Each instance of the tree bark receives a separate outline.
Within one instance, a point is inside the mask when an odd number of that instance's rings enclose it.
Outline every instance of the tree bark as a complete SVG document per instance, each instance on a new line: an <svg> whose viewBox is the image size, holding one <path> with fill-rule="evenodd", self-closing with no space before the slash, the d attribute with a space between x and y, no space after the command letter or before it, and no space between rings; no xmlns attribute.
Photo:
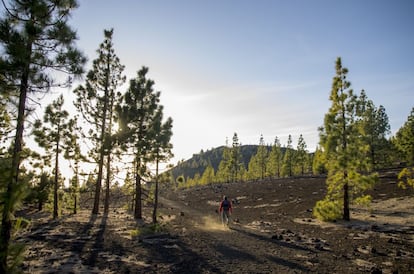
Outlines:
<svg viewBox="0 0 414 274"><path fill-rule="evenodd" d="M75 167L76 185L73 187L74 191L74 209L73 213L76 214L78 214L77 213L78 195L79 182L79 178L78 173L79 175L79 167L78 160L76 160Z"/></svg>
<svg viewBox="0 0 414 274"><path fill-rule="evenodd" d="M111 160L110 153L108 153L107 158L107 166L106 183L105 195L104 208L104 214L108 214L109 212L110 194L110 162Z"/></svg>
<svg viewBox="0 0 414 274"><path fill-rule="evenodd" d="M348 183L345 183L343 188L344 192L344 196L343 201L344 205L343 206L343 220L348 221L350 221L350 217L349 200L349 187Z"/></svg>
<svg viewBox="0 0 414 274"><path fill-rule="evenodd" d="M137 165L135 177L135 199L134 218L137 219L142 219L142 210L141 197L142 193L141 186L141 177L139 174L139 163L142 161L139 159L137 159Z"/></svg>
<svg viewBox="0 0 414 274"><path fill-rule="evenodd" d="M54 200L53 215L53 219L59 218L58 217L58 194L59 182L58 178L59 172L58 165L59 149L59 145L60 137L59 139L60 133L60 124L58 127L58 135L57 133L58 139L56 144L55 163L55 167L54 190Z"/></svg>
<svg viewBox="0 0 414 274"><path fill-rule="evenodd" d="M159 162L157 158L156 163L156 168L155 185L154 204L152 220L153 218L153 224L156 224L157 222L157 216L158 198L158 166ZM158 159L158 154L157 157Z"/></svg>
<svg viewBox="0 0 414 274"><path fill-rule="evenodd" d="M98 164L98 175L96 183L95 190L94 204L92 212L92 214L98 214L99 212L100 195L102 178L103 169L103 165L104 159L103 149L101 149L101 153L100 158Z"/></svg>
<svg viewBox="0 0 414 274"><path fill-rule="evenodd" d="M74 209L73 213L76 214L77 214L77 195L75 191L74 200Z"/></svg>
<svg viewBox="0 0 414 274"><path fill-rule="evenodd" d="M98 214L99 212L100 194L103 174L103 170L105 151L105 139L106 125L108 106L108 96L110 65L110 57L108 52L107 57L107 65L105 78L104 104L103 108L102 121L101 129L100 144L101 145L100 152L100 156L98 164L98 174L96 186L95 191L94 206L91 214Z"/></svg>
<svg viewBox="0 0 414 274"><path fill-rule="evenodd" d="M32 43L30 41L26 47L28 54L28 59L22 74L20 85L20 90L18 112L15 138L12 158L11 173L11 177L7 187L6 193L7 201L4 202L3 209L2 220L0 232L0 250L3 252L0 256L0 273L6 273L8 268L7 263L9 244L11 237L11 227L12 229L11 216L13 213L12 201L9 200L13 195L14 187L18 184L18 180L20 168L20 163L21 161L20 156L22 149L25 114L25 109L28 89L29 69L29 62L31 54Z"/></svg>

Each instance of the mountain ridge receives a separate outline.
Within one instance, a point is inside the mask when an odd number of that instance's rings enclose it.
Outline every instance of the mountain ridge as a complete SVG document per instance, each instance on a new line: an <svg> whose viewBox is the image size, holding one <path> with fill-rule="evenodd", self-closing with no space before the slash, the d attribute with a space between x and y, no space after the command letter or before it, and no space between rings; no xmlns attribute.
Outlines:
<svg viewBox="0 0 414 274"><path fill-rule="evenodd" d="M216 173L220 163L222 159L223 153L225 146L218 146L220 147L213 148L206 151L201 150L199 153L193 155L190 159L181 161L175 166L171 169L172 175L176 178L180 176L184 176L184 178L193 178L197 173L201 176L208 165L211 165L214 169ZM257 153L257 149L260 145L240 145L240 151L242 156L241 160L246 170L250 161L251 157ZM271 146L267 146L268 150L271 151ZM281 149L284 150L284 148Z"/></svg>

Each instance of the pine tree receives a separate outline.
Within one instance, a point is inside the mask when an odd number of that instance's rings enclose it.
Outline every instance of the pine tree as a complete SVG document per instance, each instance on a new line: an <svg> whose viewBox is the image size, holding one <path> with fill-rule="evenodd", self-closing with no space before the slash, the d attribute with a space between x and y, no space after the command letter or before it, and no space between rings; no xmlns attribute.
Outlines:
<svg viewBox="0 0 414 274"><path fill-rule="evenodd" d="M265 178L266 172L266 165L268 158L268 150L266 145L265 144L264 139L262 134L260 137L259 144L257 152L259 164L260 172L260 178L263 179Z"/></svg>
<svg viewBox="0 0 414 274"><path fill-rule="evenodd" d="M317 146L317 147L314 154L312 164L312 170L314 175L318 175L325 174L327 173L326 166L326 162L325 155L323 152L323 151L320 146Z"/></svg>
<svg viewBox="0 0 414 274"><path fill-rule="evenodd" d="M115 147L117 134L113 132L113 125L115 121L115 114L114 116L115 108L115 103L119 104L121 99L121 95L119 92L117 93L113 90L111 90L110 95L108 107L108 128L105 139L105 145L107 153L106 172L105 196L104 203L104 213L107 214L109 213L110 193L110 182L112 181L113 173L113 169L111 164L113 160L113 156L120 156L119 150L115 152L116 146ZM122 78L122 83L124 80Z"/></svg>
<svg viewBox="0 0 414 274"><path fill-rule="evenodd" d="M51 187L54 185L54 181L52 177L46 172L42 172L40 176L39 182L38 185L36 185L34 189L35 191L38 204L38 210L41 211L43 210L43 205L47 202Z"/></svg>
<svg viewBox="0 0 414 274"><path fill-rule="evenodd" d="M398 176L399 182L399 186L403 188L410 186L414 188L414 166L413 168L414 162L414 107L413 107L410 114L407 119L403 126L398 130L395 136L392 141L400 152L406 162L409 166L402 169Z"/></svg>
<svg viewBox="0 0 414 274"><path fill-rule="evenodd" d="M127 203L126 205L129 211L134 209L134 181L133 172L131 172L130 168L128 168L124 181L124 182L121 188L123 195L127 197ZM131 197L131 199L128 198Z"/></svg>
<svg viewBox="0 0 414 274"><path fill-rule="evenodd" d="M262 134L259 140L259 145L257 149L256 154L252 156L249 162L248 167L248 179L256 180L257 179L264 179L264 178L266 174L266 168L268 157L268 150L264 142L264 141Z"/></svg>
<svg viewBox="0 0 414 274"><path fill-rule="evenodd" d="M157 223L158 192L159 186L159 163L165 161L169 159L173 156L172 151L172 145L170 142L172 135L172 118L169 117L164 123L163 120L163 107L159 105L154 118L150 126L150 133L152 141L150 145L152 150L150 160L155 161L156 166L155 183L154 203L153 216L153 224Z"/></svg>
<svg viewBox="0 0 414 274"><path fill-rule="evenodd" d="M81 130L78 126L78 118L76 117L69 121L69 130L70 134L66 140L66 147L64 157L70 161L70 165L74 174L70 181L70 189L72 197L74 204L73 213L76 214L77 212L80 181L79 176L80 178L80 164L82 161L86 161L86 157L82 156L80 145L80 135Z"/></svg>
<svg viewBox="0 0 414 274"><path fill-rule="evenodd" d="M360 125L362 128L365 142L369 147L368 155L367 156L370 160L370 164L374 170L389 163L387 155L390 151L390 145L386 138L390 131L390 126L388 121L388 117L383 106L376 108L372 100L369 100L364 90L362 90L360 94L359 99L357 102L357 110L358 116L361 116Z"/></svg>
<svg viewBox="0 0 414 274"><path fill-rule="evenodd" d="M350 220L350 204L352 201L361 202L366 202L370 201L370 195L363 195L363 192L373 186L376 178L375 174L371 175L364 175L360 172L368 172L368 166L364 157L368 151L368 147L365 143L363 133L358 123L361 118L357 112L357 96L353 94L353 90L350 88L351 84L347 79L348 69L342 67L342 63L340 57L336 61L336 74L334 78L330 98L332 104L324 120L324 126L321 130L320 134L321 138L320 142L324 149L328 174L327 180L328 190L325 199L316 203L314 213L317 217L327 220L337 219L341 214L340 208L342 207L342 218L345 220Z"/></svg>
<svg viewBox="0 0 414 274"><path fill-rule="evenodd" d="M148 68L144 67L138 71L135 79L130 80L129 88L122 98L122 104L117 106L117 110L121 131L119 139L126 143L125 148L133 150L134 157L135 189L135 200L134 217L137 219L142 219L142 207L141 196L142 192L141 185L142 178L148 176L146 164L151 161L152 143L152 136L150 130L159 106L159 102L160 92L154 91L154 81L147 78Z"/></svg>
<svg viewBox="0 0 414 274"><path fill-rule="evenodd" d="M297 147L296 158L296 162L300 169L301 175L304 175L305 171L306 168L307 170L308 157L307 146L302 134L300 134L298 141Z"/></svg>
<svg viewBox="0 0 414 274"><path fill-rule="evenodd" d="M275 140L270 153L268 162L267 166L268 176L272 177L275 176L280 179L281 174L281 170L283 158L283 153L281 149L281 145L279 140L278 137L275 137Z"/></svg>
<svg viewBox="0 0 414 274"><path fill-rule="evenodd" d="M125 77L122 75L124 68L115 52L112 40L113 33L113 29L109 30L104 30L104 40L100 45L97 51L98 56L93 62L92 69L88 72L85 85L81 85L74 91L77 97L75 104L78 110L82 113L83 117L92 127L89 132L89 138L94 144L95 149L89 151L92 158L97 161L98 167L98 173L95 188L95 193L94 204L92 214L98 214L104 167L105 156L110 159L112 148L112 137L111 126L114 118L113 115L114 99L121 95L116 91L125 81ZM109 184L108 178L110 170L107 166L107 184Z"/></svg>
<svg viewBox="0 0 414 274"><path fill-rule="evenodd" d="M215 175L214 168L209 164L204 171L202 175L200 181L201 179L201 184L204 185L211 183L213 183L215 179Z"/></svg>
<svg viewBox="0 0 414 274"><path fill-rule="evenodd" d="M293 161L294 153L292 145L292 137L289 133L288 137L287 144L283 160L282 171L282 175L291 177L293 174Z"/></svg>
<svg viewBox="0 0 414 274"><path fill-rule="evenodd" d="M62 94L59 97L46 107L44 116L43 123L39 120L36 121L34 126L35 128L33 132L36 141L40 147L44 148L49 158L54 158L54 196L53 217L55 220L58 216L58 199L59 179L59 157L67 142L68 136L70 139L71 132L68 119L69 113L63 109L64 100Z"/></svg>
<svg viewBox="0 0 414 274"><path fill-rule="evenodd" d="M47 92L52 87L71 83L72 78L68 77L67 81L63 83L54 82L51 71L56 71L73 75L79 75L83 72L82 68L86 60L75 47L76 33L68 26L67 22L71 12L77 5L75 0L58 1L46 0L20 1L8 1L8 7L3 0L5 14L0 20L0 42L3 48L0 60L0 71L2 86L17 87L17 114L16 133L14 138L11 168L12 173L6 191L6 197L13 197L13 191L18 187L21 159L21 154L23 147L23 135L28 98L32 92ZM8 269L7 261L9 244L11 235L11 217L13 213L13 205L6 200L3 207L2 218L2 223L0 235L0 250L5 251L0 254L0 272L4 274Z"/></svg>
<svg viewBox="0 0 414 274"><path fill-rule="evenodd" d="M234 133L232 140L232 146L230 152L230 164L229 162L230 170L230 174L231 182L235 182L235 181L240 179L242 162L241 164L241 156L240 145L237 133Z"/></svg>
<svg viewBox="0 0 414 274"><path fill-rule="evenodd" d="M400 129L396 132L395 136L392 141L402 155L405 162L409 165L414 165L414 106L406 121Z"/></svg>
<svg viewBox="0 0 414 274"><path fill-rule="evenodd" d="M249 161L247 169L247 180L255 180L259 179L260 175L259 164L258 158L256 153L255 155L252 155Z"/></svg>
<svg viewBox="0 0 414 274"><path fill-rule="evenodd" d="M221 160L217 171L216 174L217 181L221 183L230 182L231 178L231 171L230 173L231 167L231 149L228 144L228 139L226 139L226 143L223 149L222 159Z"/></svg>

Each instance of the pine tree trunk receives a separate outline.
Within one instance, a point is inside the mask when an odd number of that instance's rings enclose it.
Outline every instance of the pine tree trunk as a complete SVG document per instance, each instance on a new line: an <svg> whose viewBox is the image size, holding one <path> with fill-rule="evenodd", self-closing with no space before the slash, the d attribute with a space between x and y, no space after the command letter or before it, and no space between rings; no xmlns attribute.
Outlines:
<svg viewBox="0 0 414 274"><path fill-rule="evenodd" d="M6 195L7 198L13 197L14 186L18 184L18 178L20 167L20 154L22 150L23 137L26 103L28 88L29 64L28 63L22 75L22 81L21 79L19 101L17 122L12 159L11 173L11 177L7 186ZM9 244L11 237L11 227L12 229L11 217L13 210L12 203L17 201L5 201L3 208L2 220L0 232L0 273L7 273L7 263ZM31 43L28 43L26 48L29 52L28 56L31 56Z"/></svg>
<svg viewBox="0 0 414 274"><path fill-rule="evenodd" d="M110 152L107 157L107 163L106 186L105 195L104 210L104 214L108 214L109 212L110 191L110 162L111 158L110 157Z"/></svg>
<svg viewBox="0 0 414 274"><path fill-rule="evenodd" d="M155 186L155 193L153 214L152 218L153 220L153 224L156 224L157 222L157 216L158 198L158 160L156 160L156 169Z"/></svg>
<svg viewBox="0 0 414 274"><path fill-rule="evenodd" d="M58 216L58 196L59 180L58 176L59 172L58 167L59 147L59 137L58 138L56 146L55 161L55 165L54 192L54 200L53 215L53 219L56 219ZM58 137L60 133L60 127L58 127L58 133L57 135Z"/></svg>
<svg viewBox="0 0 414 274"><path fill-rule="evenodd" d="M136 177L136 190L135 199L134 218L137 219L142 219L142 210L141 197L142 193L141 184L141 178L139 174L137 172Z"/></svg>
<svg viewBox="0 0 414 274"><path fill-rule="evenodd" d="M105 125L106 123L104 118L104 120L102 125L101 136L100 140L101 140L100 156L98 164L98 175L95 189L94 206L92 212L92 214L98 214L99 212L100 196L102 179L103 175L104 155L105 150L104 143ZM105 114L104 117L106 115L106 111L105 110Z"/></svg>
<svg viewBox="0 0 414 274"><path fill-rule="evenodd" d="M105 136L107 116L108 106L108 90L109 86L110 60L109 53L107 59L107 63L105 85L104 97L105 97L102 116L102 120L100 140L100 145L101 145L98 171L98 176L95 191L94 205L93 209L92 214L98 214L99 212L100 195L103 173L104 158L105 150Z"/></svg>
<svg viewBox="0 0 414 274"><path fill-rule="evenodd" d="M73 213L76 214L77 214L77 196L75 191L74 202L74 209Z"/></svg>
<svg viewBox="0 0 414 274"><path fill-rule="evenodd" d="M372 170L376 170L377 166L376 165L375 157L376 159L375 151L372 144L374 142L371 142L371 148L370 150L371 154Z"/></svg>
<svg viewBox="0 0 414 274"><path fill-rule="evenodd" d="M98 214L99 212L100 195L102 178L103 168L103 164L104 158L103 149L101 149L101 153L98 166L98 175L96 184L95 189L94 205L93 207L92 214Z"/></svg>
<svg viewBox="0 0 414 274"><path fill-rule="evenodd" d="M107 166L106 183L105 202L104 209L104 213L107 214L109 213L110 195L110 191L111 163L112 143L111 135L112 133L112 126L114 106L114 99L115 97L112 91L110 95L110 100L108 110L109 114L108 123L109 123L108 130L108 135L110 140L108 143L109 143L109 147L107 149L108 153L107 158ZM105 139L105 143L107 143L107 139L106 141Z"/></svg>
<svg viewBox="0 0 414 274"><path fill-rule="evenodd" d="M131 208L131 212L134 211L135 205L135 192L134 194L133 192L130 206Z"/></svg>
<svg viewBox="0 0 414 274"><path fill-rule="evenodd" d="M76 160L75 165L75 173L76 179L74 187L73 186L74 192L74 209L73 213L76 214L77 214L78 195L79 185L78 177L79 173L79 167L78 160Z"/></svg>
<svg viewBox="0 0 414 274"><path fill-rule="evenodd" d="M343 220L349 221L350 219L349 199L349 187L348 183L345 183L343 188L344 192L344 197L343 204L344 202L343 209Z"/></svg>
<svg viewBox="0 0 414 274"><path fill-rule="evenodd" d="M136 165L135 176L135 199L134 214L134 218L137 219L142 219L142 209L141 198L142 194L141 183L141 177L139 173L141 168L140 165L141 159L139 158L138 157L135 161Z"/></svg>

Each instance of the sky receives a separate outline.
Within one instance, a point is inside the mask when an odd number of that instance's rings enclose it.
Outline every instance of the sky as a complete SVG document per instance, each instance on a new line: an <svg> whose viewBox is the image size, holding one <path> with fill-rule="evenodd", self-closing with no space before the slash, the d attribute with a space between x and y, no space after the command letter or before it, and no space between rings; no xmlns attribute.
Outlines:
<svg viewBox="0 0 414 274"><path fill-rule="evenodd" d="M69 23L77 32L79 38L77 45L89 57L88 70L91 61L97 57L96 51L104 38L102 30L114 28L113 40L116 53L126 68L125 73L128 79L134 78L138 70L143 66L149 67L149 78L155 81L155 89L161 91L161 103L164 107L164 116L173 118L173 165L183 159L189 159L193 154L223 145L237 133L241 144L258 144L261 134L267 144L272 144L277 136L284 146L290 133L295 148L299 134L303 135L309 151L314 151L319 141L318 131L330 106L329 96L334 75L336 58L341 56L343 66L349 69L348 77L355 92L359 93L363 88L377 107L381 105L385 107L393 134L404 124L414 104L414 1L355 0L341 1L319 0L260 0L256 1L232 0L147 1L135 0L79 0L80 7L73 12Z"/></svg>

